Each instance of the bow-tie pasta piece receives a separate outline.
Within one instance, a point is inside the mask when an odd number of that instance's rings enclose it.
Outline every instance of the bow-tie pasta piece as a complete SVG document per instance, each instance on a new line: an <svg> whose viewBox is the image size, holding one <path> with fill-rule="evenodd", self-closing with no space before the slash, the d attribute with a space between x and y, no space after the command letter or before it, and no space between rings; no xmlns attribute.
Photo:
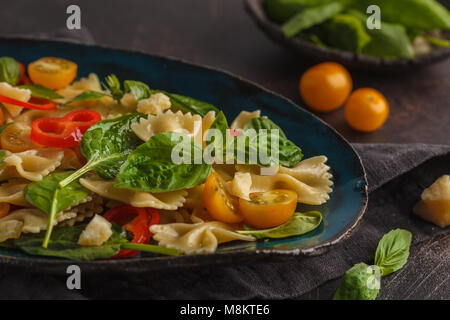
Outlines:
<svg viewBox="0 0 450 320"><path fill-rule="evenodd" d="M154 234L153 236L160 246L170 248L174 248L186 254L193 254L212 253L216 251L218 244L235 240L254 241L254 237L239 234L235 232L232 227L222 222L213 221L211 222L202 222L193 224L181 223L174 223L162 225L154 225L150 227L150 231Z"/></svg>
<svg viewBox="0 0 450 320"><path fill-rule="evenodd" d="M7 182L0 185L0 202L4 202L15 205L20 206L26 207L31 206L24 197L24 188L30 183L26 180L22 179L12 179Z"/></svg>
<svg viewBox="0 0 450 320"><path fill-rule="evenodd" d="M232 181L227 183L227 188L230 193L241 198L247 199L249 193L258 192L264 192L275 189L287 189L295 191L298 196L298 202L313 205L321 205L329 200L329 195L332 191L332 174L328 172L330 168L325 163L328 159L324 156L318 156L301 161L295 168L289 168L279 167L278 172L272 175L259 175L247 172L247 173L236 175ZM249 191L248 185L249 175L251 176L251 186Z"/></svg>
<svg viewBox="0 0 450 320"><path fill-rule="evenodd" d="M43 148L45 149L29 150L18 153L12 153L8 152L4 159L4 160L0 167L0 180L7 180L13 178L23 178L32 181L38 181L56 169L60 165L64 155L64 150L53 148Z"/></svg>
<svg viewBox="0 0 450 320"><path fill-rule="evenodd" d="M12 86L6 82L0 82L0 94L10 98L18 100L23 102L27 102L30 99L31 95L31 91L27 89L23 89L17 88ZM3 103L4 106L12 117L16 117L17 116L22 112L23 108L18 106L5 103Z"/></svg>
<svg viewBox="0 0 450 320"><path fill-rule="evenodd" d="M132 124L131 128L138 137L144 141L146 141L156 134L166 132L174 132L186 134L196 142L201 144L202 140L202 119L200 115L193 115L189 113L184 114L180 111L175 113L170 110L166 111L167 112L154 115L149 115L147 119L143 118L137 123Z"/></svg>
<svg viewBox="0 0 450 320"><path fill-rule="evenodd" d="M257 110L253 112L243 111L235 118L230 127L230 129L243 129L243 128L247 122L255 118L261 117L260 116L260 110Z"/></svg>
<svg viewBox="0 0 450 320"><path fill-rule="evenodd" d="M104 211L103 202L104 204L104 199L97 195L93 194L93 195L86 197L82 202L71 208L67 209L60 213L57 217L58 226L72 226L76 223L81 222L88 218L101 213Z"/></svg>
<svg viewBox="0 0 450 320"><path fill-rule="evenodd" d="M149 98L139 101L137 105L137 111L141 113L148 114L157 114L162 113L171 107L171 102L169 97L163 93L154 93L156 94L152 94Z"/></svg>
<svg viewBox="0 0 450 320"><path fill-rule="evenodd" d="M215 120L216 116L215 111L209 111L202 119L202 137L205 137L206 132L210 127Z"/></svg>
<svg viewBox="0 0 450 320"><path fill-rule="evenodd" d="M89 190L105 198L119 201L121 202L130 204L135 207L150 207L158 209L175 210L183 205L186 200L187 192L186 190L179 190L170 192L156 193L145 192L125 189L119 189L114 187L114 180L104 180L94 175L89 177L80 179L80 183Z"/></svg>
<svg viewBox="0 0 450 320"><path fill-rule="evenodd" d="M42 230L46 230L48 221L48 217L47 214L37 209L28 208L26 209L20 209L12 212L0 220L0 243L9 239L15 239L19 238L22 232L27 233L38 233Z"/></svg>

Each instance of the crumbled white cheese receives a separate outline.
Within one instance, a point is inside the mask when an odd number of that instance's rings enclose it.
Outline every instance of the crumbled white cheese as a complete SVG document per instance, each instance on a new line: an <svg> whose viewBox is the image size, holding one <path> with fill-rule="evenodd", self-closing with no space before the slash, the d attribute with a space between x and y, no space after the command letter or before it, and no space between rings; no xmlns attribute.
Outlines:
<svg viewBox="0 0 450 320"><path fill-rule="evenodd" d="M20 100L18 101L26 102L30 99L31 95L31 91L27 89L22 89L11 86L9 83L5 82L0 82L0 94L13 99ZM23 108L13 105L5 103L3 103L4 107L7 109L11 116L15 117L18 116L21 112Z"/></svg>
<svg viewBox="0 0 450 320"><path fill-rule="evenodd" d="M164 94L162 93L155 93L157 94L152 94L149 98L141 100L138 104L137 107L137 111L141 113L148 114L156 114L161 113L170 108L171 106L170 98Z"/></svg>
<svg viewBox="0 0 450 320"><path fill-rule="evenodd" d="M109 239L112 234L111 223L103 217L99 215L95 215L93 219L89 223L83 231L79 237L78 244L82 246L100 246Z"/></svg>

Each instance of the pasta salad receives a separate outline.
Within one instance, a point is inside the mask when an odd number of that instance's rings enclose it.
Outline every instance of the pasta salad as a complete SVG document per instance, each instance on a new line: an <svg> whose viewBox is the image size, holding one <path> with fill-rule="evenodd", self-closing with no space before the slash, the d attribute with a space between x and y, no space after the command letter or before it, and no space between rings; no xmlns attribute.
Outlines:
<svg viewBox="0 0 450 320"><path fill-rule="evenodd" d="M0 62L0 182L0 246L19 249L29 254L80 260L128 258L143 252L166 255L214 253L221 243L296 236L310 232L320 225L322 218L320 211L298 212L297 204L321 205L328 202L333 183L326 157L322 155L305 158L300 147L286 137L282 129L259 111L243 111L229 124L223 112L211 104L174 93L152 88L143 82L132 80L120 81L114 74L101 79L95 74L76 80L77 64L61 58L45 57L24 66L11 57L1 57Z"/></svg>

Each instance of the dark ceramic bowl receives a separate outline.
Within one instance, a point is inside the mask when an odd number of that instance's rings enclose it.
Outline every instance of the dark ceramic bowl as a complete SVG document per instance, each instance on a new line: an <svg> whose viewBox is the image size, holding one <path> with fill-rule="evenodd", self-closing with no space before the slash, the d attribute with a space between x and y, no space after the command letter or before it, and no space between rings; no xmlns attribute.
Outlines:
<svg viewBox="0 0 450 320"><path fill-rule="evenodd" d="M302 236L249 243L233 242L220 246L216 253L212 254L174 257L143 255L131 259L84 262L76 262L86 272L92 273L105 272L143 272L217 264L239 264L262 260L279 261L297 255L305 256L322 254L348 238L355 230L361 220L367 205L367 184L364 170L359 157L351 146L335 131L315 116L286 99L248 81L219 70L195 65L171 58L155 56L134 52L62 42L15 39L0 39L0 56L11 56L24 63L28 63L44 56L54 56L66 58L76 62L79 67L79 76L85 76L94 71L101 77L114 73L121 79L141 80L153 87L179 93L209 102L221 108L229 119L235 117L242 109L251 110L261 109L263 114L268 116L283 128L289 138L301 147L306 157L317 155L326 155L334 177L334 189L329 202L325 205L318 207L303 207L299 210L315 209L321 211L324 217L323 222L316 230ZM0 248L0 265L7 265L34 271L65 274L65 267L73 262L67 260L37 256L31 256L16 250Z"/></svg>
<svg viewBox="0 0 450 320"><path fill-rule="evenodd" d="M286 38L281 29L280 25L270 20L267 16L263 6L263 0L245 0L246 7L247 11L256 23L259 28L270 38L276 42L292 50L302 56L308 57L318 62L329 61L333 61L338 62L352 69L375 72L399 72L416 69L418 67L426 66L444 60L450 56L450 48L435 49L431 53L411 59L382 59L331 48L322 48L308 41L296 37Z"/></svg>

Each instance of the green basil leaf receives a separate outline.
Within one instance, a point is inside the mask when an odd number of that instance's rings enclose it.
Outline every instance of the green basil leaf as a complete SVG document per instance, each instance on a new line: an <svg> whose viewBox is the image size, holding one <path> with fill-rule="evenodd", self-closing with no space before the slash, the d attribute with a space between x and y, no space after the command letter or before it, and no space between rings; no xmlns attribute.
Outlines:
<svg viewBox="0 0 450 320"><path fill-rule="evenodd" d="M107 96L107 94L100 92L87 90L78 95L71 100L66 103L66 104L70 104L76 102L93 100L97 100L103 98L101 97Z"/></svg>
<svg viewBox="0 0 450 320"><path fill-rule="evenodd" d="M190 138L183 134L172 132L165 132L153 136L146 142L130 153L126 161L122 166L119 173L116 178L114 187L120 188L153 192L165 192L189 188L191 188L204 182L211 173L212 169L211 165L203 162L203 149ZM171 155L175 152L180 156L180 151L184 151L183 156L191 156L187 163L176 163Z"/></svg>
<svg viewBox="0 0 450 320"><path fill-rule="evenodd" d="M165 94L170 98L172 106L176 108L185 112L190 112L193 114L198 114L204 117L209 111L213 111L217 114L219 111L219 109L212 105L208 103L197 100L193 98L171 93L156 90L155 92L161 92Z"/></svg>
<svg viewBox="0 0 450 320"><path fill-rule="evenodd" d="M48 224L43 246L46 247L50 238L55 220L58 213L79 203L89 195L90 191L83 187L77 180L70 183L63 188L59 187L59 182L71 175L74 171L63 171L61 172L55 172L45 177L40 181L29 184L24 190L24 194L25 198L29 203L45 212L49 215Z"/></svg>
<svg viewBox="0 0 450 320"><path fill-rule="evenodd" d="M261 230L259 229L252 229L251 227L244 225L245 230L236 232L241 234L254 236L258 239L269 238L283 238L293 236L297 236L305 234L317 228L320 224L322 220L322 216L320 212L316 211L311 211L304 213L295 213L291 219L285 223L279 226L274 228Z"/></svg>
<svg viewBox="0 0 450 320"><path fill-rule="evenodd" d="M319 6L332 1L330 0L264 0L263 4L266 12L270 19L276 22L281 23L285 22L297 13L305 8Z"/></svg>
<svg viewBox="0 0 450 320"><path fill-rule="evenodd" d="M365 12L366 8L370 5L376 5L380 7L383 21L400 24L409 29L427 30L440 29L450 29L450 15L448 10L441 4L437 1L433 0L359 0L356 2L359 9ZM384 24L382 22L382 29L384 28Z"/></svg>
<svg viewBox="0 0 450 320"><path fill-rule="evenodd" d="M264 129L270 130L275 129L279 130L279 134L281 138L286 138L286 136L281 128L277 125L271 120L268 117L264 116L262 117L254 118L247 122L244 127L244 130L249 129L254 129L257 131Z"/></svg>
<svg viewBox="0 0 450 320"><path fill-rule="evenodd" d="M45 235L44 232L37 234L23 234L20 238L15 240L14 244L22 250L29 254L35 255L59 257L79 261L89 261L97 259L106 259L111 257L119 252L122 244L127 243L125 231L119 226L112 224L112 229L113 233L109 239L101 246L82 246L78 245L78 240L82 232L85 228L87 224L83 224L70 227L56 227L46 249L41 246Z"/></svg>
<svg viewBox="0 0 450 320"><path fill-rule="evenodd" d="M337 14L327 23L325 27L327 31L327 43L333 47L357 53L361 53L363 49L371 40L371 36L367 33L365 23L355 16L347 14Z"/></svg>
<svg viewBox="0 0 450 320"><path fill-rule="evenodd" d="M127 80L124 81L124 86L125 92L131 92L135 98L136 102L138 102L143 99L149 98L151 94L150 88L144 83L139 81Z"/></svg>
<svg viewBox="0 0 450 320"><path fill-rule="evenodd" d="M282 25L282 30L286 37L291 37L296 35L301 31L324 22L334 16L338 13L344 10L345 6L343 3L337 2L333 2L325 4L319 6L305 9L301 11L288 20L287 22Z"/></svg>
<svg viewBox="0 0 450 320"><path fill-rule="evenodd" d="M381 58L401 58L412 59L414 56L414 51L412 47L411 42L406 30L402 25L382 22L382 29L366 29L371 39L361 50L362 53L368 55ZM349 14L353 15L361 20L361 23L365 23L367 16L361 12L354 10L349 10Z"/></svg>
<svg viewBox="0 0 450 320"><path fill-rule="evenodd" d="M47 99L54 100L61 99L64 97L55 92L55 91L37 84L25 84L27 85L23 85L19 86L19 88L26 89L30 90L33 97Z"/></svg>
<svg viewBox="0 0 450 320"><path fill-rule="evenodd" d="M95 124L84 133L81 143L81 151L88 161L84 166L67 178L60 182L60 186L64 186L80 177L87 172L93 170L97 172L103 179L111 179L115 177L119 171L120 167L127 158L129 153L133 151L138 145L142 144L142 142L131 129L131 125L145 115L138 113L133 113L114 119L101 121Z"/></svg>
<svg viewBox="0 0 450 320"><path fill-rule="evenodd" d="M378 245L375 257L375 263L381 270L382 276L385 276L402 268L406 263L409 256L409 252L412 236L412 235L408 230L397 229L391 231L383 236Z"/></svg>
<svg viewBox="0 0 450 320"><path fill-rule="evenodd" d="M18 82L20 78L20 68L18 62L14 59L10 57L0 57L0 82L6 82L13 86L15 86Z"/></svg>
<svg viewBox="0 0 450 320"><path fill-rule="evenodd" d="M121 90L121 86L119 81L117 77L113 73L105 78L106 85L102 84L104 88L108 90L113 98L115 100L119 103L124 94L125 93Z"/></svg>
<svg viewBox="0 0 450 320"><path fill-rule="evenodd" d="M376 269L364 263L359 263L348 270L345 274L332 300L375 300L380 290L380 280L379 275L377 275Z"/></svg>

